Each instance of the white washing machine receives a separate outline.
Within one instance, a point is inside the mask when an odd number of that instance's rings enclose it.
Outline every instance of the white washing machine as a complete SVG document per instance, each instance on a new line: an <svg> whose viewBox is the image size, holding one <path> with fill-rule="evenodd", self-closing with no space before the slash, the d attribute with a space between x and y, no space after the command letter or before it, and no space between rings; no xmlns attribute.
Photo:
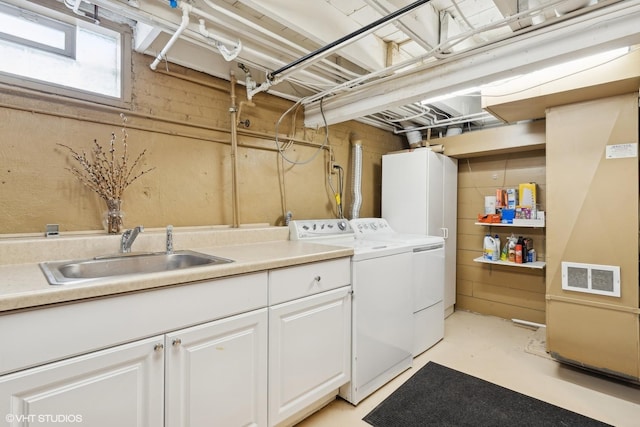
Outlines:
<svg viewBox="0 0 640 427"><path fill-rule="evenodd" d="M358 240L386 241L408 245L412 251L412 270L414 337L413 355L417 356L440 341L444 336L444 304L445 240L441 237L416 234L396 233L384 218L359 218L350 221Z"/></svg>
<svg viewBox="0 0 640 427"><path fill-rule="evenodd" d="M340 388L340 396L355 405L402 372L413 365L413 299L411 269L412 261L412 251L407 245L393 242L357 239L348 221L343 219L328 219L326 220L301 220L291 221L289 225L290 239L353 248L354 254L351 259L352 307L352 375L351 382Z"/></svg>

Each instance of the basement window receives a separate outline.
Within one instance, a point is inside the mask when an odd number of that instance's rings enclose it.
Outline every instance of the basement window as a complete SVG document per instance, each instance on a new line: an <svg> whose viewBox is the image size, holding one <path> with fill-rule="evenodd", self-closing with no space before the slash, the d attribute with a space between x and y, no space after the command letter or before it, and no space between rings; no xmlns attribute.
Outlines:
<svg viewBox="0 0 640 427"><path fill-rule="evenodd" d="M0 82L30 89L109 105L122 106L128 102L123 63L125 57L130 58L130 52L125 52L125 43L126 35L118 31L78 19L63 13L47 9L29 10L9 4L0 2L0 57L8 60L0 61Z"/></svg>

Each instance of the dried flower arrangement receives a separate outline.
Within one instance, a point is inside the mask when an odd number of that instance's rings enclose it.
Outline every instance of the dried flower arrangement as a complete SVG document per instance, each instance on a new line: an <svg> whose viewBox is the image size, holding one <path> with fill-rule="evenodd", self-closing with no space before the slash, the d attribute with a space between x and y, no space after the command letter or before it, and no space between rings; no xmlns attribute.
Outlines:
<svg viewBox="0 0 640 427"><path fill-rule="evenodd" d="M134 172L147 150L145 149L136 157L132 164L129 161L126 125L127 119L124 114L120 114L123 123L122 134L122 154L118 155L116 147L116 134L112 133L108 151L104 149L95 138L91 159L84 151L80 153L65 144L57 144L67 149L71 153L71 157L79 163L80 167L72 167L67 168L81 183L98 194L98 196L105 200L108 208L107 219L107 233L116 234L121 232L123 225L123 221L121 209L122 196L125 189L143 175L156 168L151 168L135 173Z"/></svg>

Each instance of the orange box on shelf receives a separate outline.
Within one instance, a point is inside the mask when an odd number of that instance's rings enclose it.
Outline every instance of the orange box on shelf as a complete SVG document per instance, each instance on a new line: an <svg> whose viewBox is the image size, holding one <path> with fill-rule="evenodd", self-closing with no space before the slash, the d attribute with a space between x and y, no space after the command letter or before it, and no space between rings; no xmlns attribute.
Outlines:
<svg viewBox="0 0 640 427"><path fill-rule="evenodd" d="M478 214L478 218L477 222L482 223L499 223L501 222L501 218L500 214Z"/></svg>

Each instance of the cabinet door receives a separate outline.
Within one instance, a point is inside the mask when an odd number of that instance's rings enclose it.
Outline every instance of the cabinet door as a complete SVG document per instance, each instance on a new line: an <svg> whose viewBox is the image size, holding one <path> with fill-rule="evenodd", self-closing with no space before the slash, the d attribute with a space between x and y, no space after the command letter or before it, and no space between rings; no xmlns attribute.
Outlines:
<svg viewBox="0 0 640 427"><path fill-rule="evenodd" d="M166 427L233 426L267 426L267 309L266 308L166 334Z"/></svg>
<svg viewBox="0 0 640 427"><path fill-rule="evenodd" d="M98 427L128 426L155 427L163 425L163 398L164 360L163 337L155 337L22 371L0 377L0 411L8 425L13 427L30 425L53 426L77 424Z"/></svg>
<svg viewBox="0 0 640 427"><path fill-rule="evenodd" d="M443 227L446 229L445 234L445 280L444 307L450 315L453 311L453 307L456 301L456 288L457 228L457 186L458 160L446 156L442 156L444 169L443 204Z"/></svg>
<svg viewBox="0 0 640 427"><path fill-rule="evenodd" d="M269 309L269 424L274 426L291 417L349 381L350 377L351 309L351 300L350 287L348 286L274 306Z"/></svg>
<svg viewBox="0 0 640 427"><path fill-rule="evenodd" d="M431 151L426 149L382 155L382 180L381 199L382 203L381 210L382 215L396 232L424 234L428 234L427 210L428 202L428 182L429 172L427 167L428 155Z"/></svg>
<svg viewBox="0 0 640 427"><path fill-rule="evenodd" d="M428 228L424 231L420 230L419 233L429 234L427 235L446 237L444 216L443 204L445 195L444 190L444 162L445 156L428 150L427 155L427 179L426 183L420 185L426 185L427 199L426 211L425 214Z"/></svg>

